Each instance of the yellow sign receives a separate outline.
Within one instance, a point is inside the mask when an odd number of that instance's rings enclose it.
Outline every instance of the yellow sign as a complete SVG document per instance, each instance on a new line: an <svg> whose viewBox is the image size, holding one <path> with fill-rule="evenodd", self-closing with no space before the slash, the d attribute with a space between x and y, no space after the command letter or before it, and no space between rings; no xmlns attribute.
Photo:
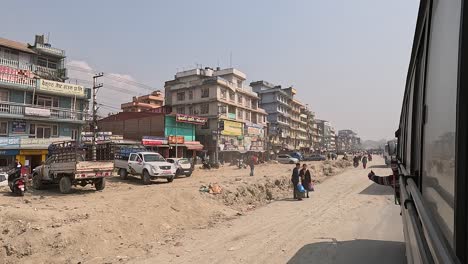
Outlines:
<svg viewBox="0 0 468 264"><path fill-rule="evenodd" d="M242 129L243 124L242 123L225 120L224 121L224 129L221 133L222 135L237 136L241 136L243 128Z"/></svg>
<svg viewBox="0 0 468 264"><path fill-rule="evenodd" d="M52 92L65 94L72 95L84 96L85 94L84 86L72 84L53 81L42 79L40 79L39 86L40 90Z"/></svg>

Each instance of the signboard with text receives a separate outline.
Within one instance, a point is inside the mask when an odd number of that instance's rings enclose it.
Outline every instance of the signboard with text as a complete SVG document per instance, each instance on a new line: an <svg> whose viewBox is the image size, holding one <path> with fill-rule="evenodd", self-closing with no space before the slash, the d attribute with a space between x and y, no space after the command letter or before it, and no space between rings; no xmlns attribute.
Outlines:
<svg viewBox="0 0 468 264"><path fill-rule="evenodd" d="M29 107L25 107L25 112L24 114L28 116L48 117L52 116L51 115L51 113L50 109L35 108Z"/></svg>
<svg viewBox="0 0 468 264"><path fill-rule="evenodd" d="M39 84L39 88L40 90L52 92L65 94L69 95L73 95L84 96L85 94L85 90L83 86L79 85L72 84L53 81L42 79L40 79Z"/></svg>
<svg viewBox="0 0 468 264"><path fill-rule="evenodd" d="M26 122L24 121L12 121L12 133L15 133L22 134L26 132Z"/></svg>
<svg viewBox="0 0 468 264"><path fill-rule="evenodd" d="M203 125L207 122L207 118L200 117L187 115L181 114L177 114L176 117L176 122L190 123L192 124Z"/></svg>
<svg viewBox="0 0 468 264"><path fill-rule="evenodd" d="M143 136L142 140L142 144L146 146L153 146L166 145L168 144L168 140L164 137L145 136Z"/></svg>
<svg viewBox="0 0 468 264"><path fill-rule="evenodd" d="M169 136L168 139L169 144L184 144L184 137L182 136Z"/></svg>
<svg viewBox="0 0 468 264"><path fill-rule="evenodd" d="M222 135L235 136L241 136L242 134L243 124L238 122L228 121L230 120L224 120L224 131L223 129L221 133Z"/></svg>

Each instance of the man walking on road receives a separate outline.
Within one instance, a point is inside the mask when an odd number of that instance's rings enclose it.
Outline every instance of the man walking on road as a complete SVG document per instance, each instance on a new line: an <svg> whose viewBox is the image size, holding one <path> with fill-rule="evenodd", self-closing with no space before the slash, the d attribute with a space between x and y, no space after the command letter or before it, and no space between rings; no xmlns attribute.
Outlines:
<svg viewBox="0 0 468 264"><path fill-rule="evenodd" d="M300 178L300 163L296 163L296 165L294 169L293 170L291 179L293 186L293 198L295 199L302 200L299 195L298 192L297 185L299 184Z"/></svg>
<svg viewBox="0 0 468 264"><path fill-rule="evenodd" d="M250 176L254 176L254 169L255 165L257 162L257 157L254 155L253 154L250 158L249 162L250 170Z"/></svg>

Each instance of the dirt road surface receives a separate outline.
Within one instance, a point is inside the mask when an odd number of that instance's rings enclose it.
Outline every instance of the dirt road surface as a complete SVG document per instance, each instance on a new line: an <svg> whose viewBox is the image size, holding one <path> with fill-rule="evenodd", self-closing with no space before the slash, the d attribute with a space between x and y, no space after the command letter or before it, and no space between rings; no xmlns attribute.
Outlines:
<svg viewBox="0 0 468 264"><path fill-rule="evenodd" d="M302 263L361 263L375 263L384 264L405 263L404 246L399 207L394 204L393 192L391 188L374 184L367 179L366 174L369 170L354 167L339 175L330 178L318 186L310 199L299 201L286 199L272 203L241 217L207 230L197 230L188 232L178 244L164 251L158 252L156 257L134 259L134 263L283 263L297 264ZM384 168L382 159L376 158L370 165L376 174L389 175L391 170Z"/></svg>

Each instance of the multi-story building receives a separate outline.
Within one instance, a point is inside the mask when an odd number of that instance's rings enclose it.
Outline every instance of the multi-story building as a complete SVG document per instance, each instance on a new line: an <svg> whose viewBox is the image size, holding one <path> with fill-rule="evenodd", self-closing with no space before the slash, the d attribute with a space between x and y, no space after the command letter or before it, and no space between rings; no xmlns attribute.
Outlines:
<svg viewBox="0 0 468 264"><path fill-rule="evenodd" d="M254 90L261 97L260 105L268 113L269 131L270 143L274 152L281 150L300 150L304 152L309 152L314 150L314 139L318 144L317 132L314 127L314 122L315 114L311 111L301 102L294 98L297 90L291 87L283 88L279 85L275 85L265 81L257 81L250 83Z"/></svg>
<svg viewBox="0 0 468 264"><path fill-rule="evenodd" d="M334 128L329 121L323 120L316 120L317 128L318 126L319 142L319 148L321 152L334 151L336 151L336 144L335 139L336 137Z"/></svg>
<svg viewBox="0 0 468 264"><path fill-rule="evenodd" d="M347 130L340 130L338 131L337 140L336 145L337 143L337 151L341 153L346 152L351 152L356 150L359 149L360 145L360 139L355 132L349 129L345 129Z"/></svg>
<svg viewBox="0 0 468 264"><path fill-rule="evenodd" d="M274 152L278 152L282 149L289 150L294 150L295 139L297 128L293 128L293 122L291 118L293 105L292 104L293 98L296 93L295 89L291 87L283 88L279 85L275 85L265 81L257 81L250 84L253 88L260 98L260 105L268 114L267 118L269 123L269 132L268 130L270 144Z"/></svg>
<svg viewBox="0 0 468 264"><path fill-rule="evenodd" d="M159 90L155 91L150 94L137 97L138 96L134 96L131 102L121 104L121 108L123 112L139 112L150 111L150 110L158 108L164 105L164 97L163 93Z"/></svg>
<svg viewBox="0 0 468 264"><path fill-rule="evenodd" d="M220 157L227 161L232 157L231 152L264 151L266 119L266 112L259 105L259 98L250 86L245 86L246 74L234 68L222 69L204 68L206 69L194 69L176 73L174 80L165 82L165 104L172 107L172 113L194 115L208 118L207 123L201 127L197 127L197 139L203 144L210 154L214 154L218 148L221 153ZM217 129L220 125L225 127ZM216 136L219 130L220 135Z"/></svg>
<svg viewBox="0 0 468 264"><path fill-rule="evenodd" d="M85 124L90 92L82 86L64 83L67 78L67 72L64 66L65 54L64 50L53 47L45 41L43 36L37 36L33 45L0 38L0 166L8 166L13 164L15 159L19 159L25 167L30 169L40 164L45 160L49 144L54 141L68 139L78 139L83 126Z"/></svg>

